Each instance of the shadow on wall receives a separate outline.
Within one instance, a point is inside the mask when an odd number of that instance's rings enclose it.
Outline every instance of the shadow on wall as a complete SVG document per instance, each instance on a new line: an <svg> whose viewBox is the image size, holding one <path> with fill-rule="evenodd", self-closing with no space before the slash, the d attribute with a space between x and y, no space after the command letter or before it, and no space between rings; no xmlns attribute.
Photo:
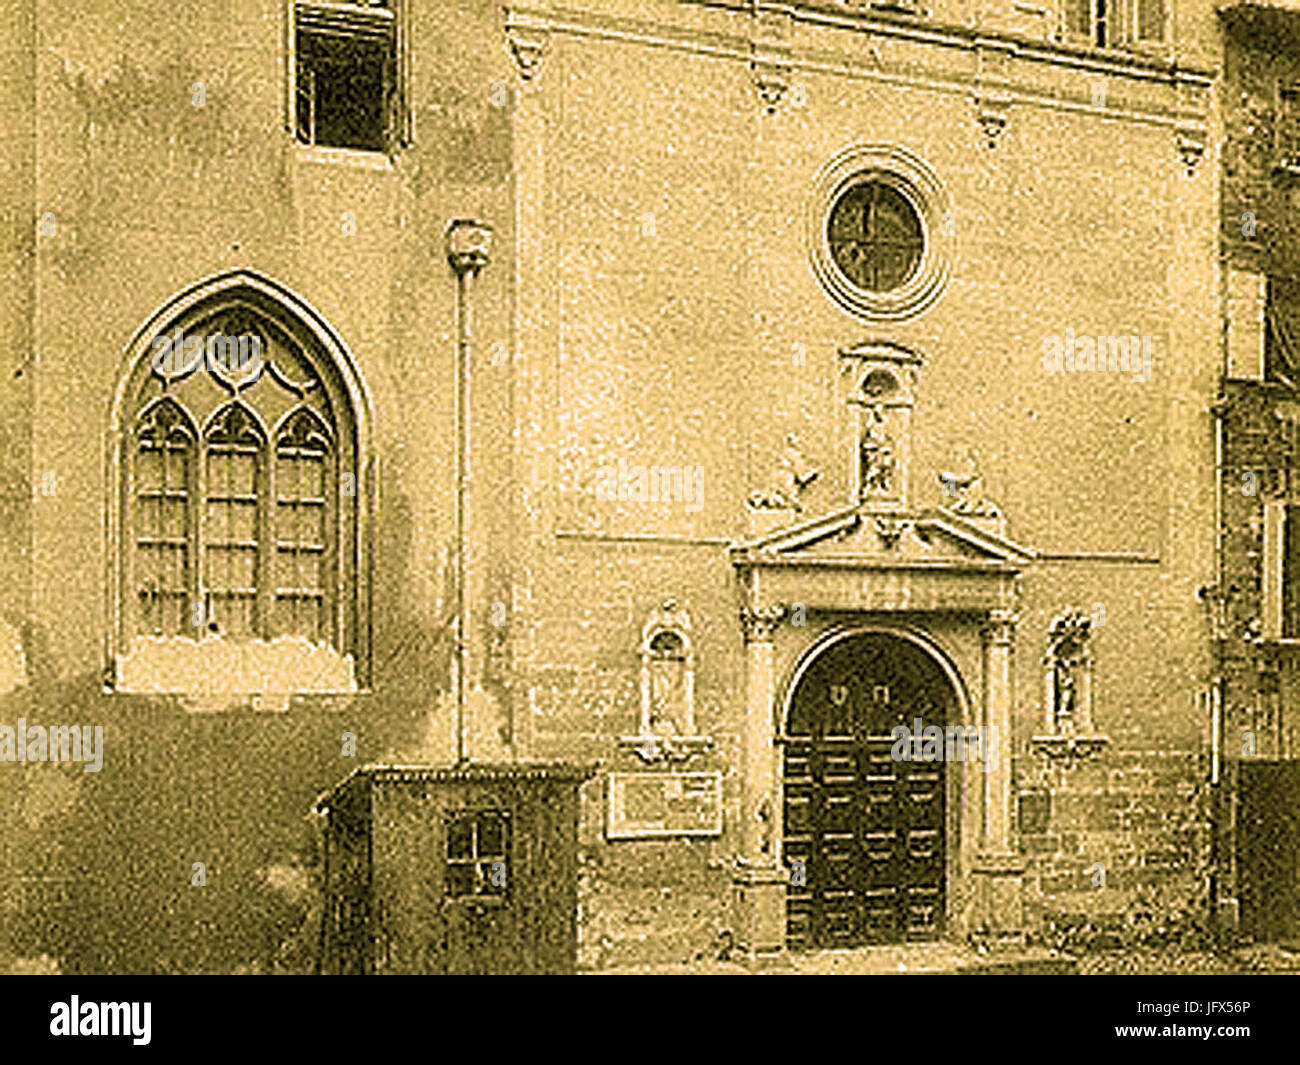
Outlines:
<svg viewBox="0 0 1300 1065"><path fill-rule="evenodd" d="M366 762L420 757L447 669L446 643L430 619L420 617L409 594L401 594L411 543L409 507L397 492L388 492L385 531L376 548L380 567L373 695L293 698L285 712L261 712L245 706L213 712L188 712L179 697L105 694L99 673L57 679L34 625L20 642L10 627L0 634L0 655L24 663L28 681L0 696L0 725L102 727L102 767L96 772L79 763L0 761L0 969L56 969L66 973L147 973L312 972L319 943L321 906L320 826L309 810L318 795Z"/></svg>

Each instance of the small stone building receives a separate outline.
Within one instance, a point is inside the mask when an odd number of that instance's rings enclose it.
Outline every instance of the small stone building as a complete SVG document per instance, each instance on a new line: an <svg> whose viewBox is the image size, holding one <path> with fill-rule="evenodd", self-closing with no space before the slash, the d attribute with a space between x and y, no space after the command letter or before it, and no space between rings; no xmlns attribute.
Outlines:
<svg viewBox="0 0 1300 1065"><path fill-rule="evenodd" d="M453 770L422 767L362 767L318 800L315 810L326 817L323 881L325 898L320 971L327 974L524 974L573 972L577 959L577 787L591 772L573 767L518 764L503 766L468 766Z"/></svg>

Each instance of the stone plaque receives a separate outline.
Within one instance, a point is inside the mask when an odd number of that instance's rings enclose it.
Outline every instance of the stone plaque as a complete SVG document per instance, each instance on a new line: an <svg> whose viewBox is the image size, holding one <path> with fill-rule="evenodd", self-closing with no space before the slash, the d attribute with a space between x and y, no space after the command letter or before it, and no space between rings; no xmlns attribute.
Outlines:
<svg viewBox="0 0 1300 1065"><path fill-rule="evenodd" d="M716 772L615 772L608 775L608 813L607 838L614 839L683 836L720 836L722 831L722 773Z"/></svg>

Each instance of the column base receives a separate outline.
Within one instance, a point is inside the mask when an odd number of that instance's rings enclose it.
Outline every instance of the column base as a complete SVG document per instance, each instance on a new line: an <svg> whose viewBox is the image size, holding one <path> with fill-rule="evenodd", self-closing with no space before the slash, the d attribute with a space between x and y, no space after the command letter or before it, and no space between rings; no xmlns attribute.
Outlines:
<svg viewBox="0 0 1300 1065"><path fill-rule="evenodd" d="M975 916L970 935L972 943L987 950L1011 950L1024 948L1026 941L1023 895L1023 886L1026 864L1020 856L1012 853L985 853L979 855L971 872L974 886Z"/></svg>
<svg viewBox="0 0 1300 1065"><path fill-rule="evenodd" d="M739 860L733 876L733 923L737 960L751 968L782 967L788 963L785 955L786 937L786 899L787 871L775 863L758 864Z"/></svg>
<svg viewBox="0 0 1300 1065"><path fill-rule="evenodd" d="M1236 938L1240 929L1240 907L1239 900L1234 897L1219 897L1214 905L1215 930L1221 938L1232 940Z"/></svg>

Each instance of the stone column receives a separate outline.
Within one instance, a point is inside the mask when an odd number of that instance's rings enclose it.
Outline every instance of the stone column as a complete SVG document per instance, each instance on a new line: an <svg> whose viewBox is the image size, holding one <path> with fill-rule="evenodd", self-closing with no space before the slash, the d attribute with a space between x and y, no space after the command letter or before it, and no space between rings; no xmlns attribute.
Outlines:
<svg viewBox="0 0 1300 1065"><path fill-rule="evenodd" d="M1011 661L1016 619L1011 609L992 609L982 633L984 682L982 723L991 733L989 761L983 768L983 809L980 849L974 870L977 908L973 936L991 946L1014 946L1024 944L1022 889L1025 866L1017 852L1012 827L1012 721L1013 687Z"/></svg>
<svg viewBox="0 0 1300 1065"><path fill-rule="evenodd" d="M742 609L741 615L746 647L746 699L741 741L742 796L741 848L734 875L734 934L745 961L754 966L778 958L784 953L786 873L779 864L780 818L774 723L775 682L773 644L774 631L786 613L782 605Z"/></svg>

